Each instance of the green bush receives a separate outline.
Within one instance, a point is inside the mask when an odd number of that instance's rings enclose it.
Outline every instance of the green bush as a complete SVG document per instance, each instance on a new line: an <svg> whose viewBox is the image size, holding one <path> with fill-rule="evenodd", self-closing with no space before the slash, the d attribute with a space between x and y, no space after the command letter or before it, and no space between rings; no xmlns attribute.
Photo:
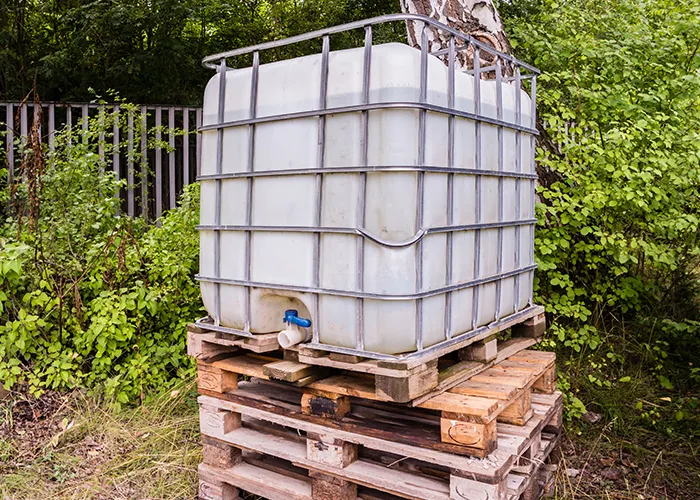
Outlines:
<svg viewBox="0 0 700 500"><path fill-rule="evenodd" d="M592 385L607 386L628 381L633 370L652 371L663 389L673 388L670 377L687 385L698 365L700 348L698 276L700 257L700 7L696 2L663 0L651 3L632 0L576 0L568 3L547 0L500 3L517 55L542 69L538 82L538 103L541 132L537 157L540 177L536 253L539 266L536 282L537 299L545 304L552 323L550 345L557 347Z"/></svg>
<svg viewBox="0 0 700 500"><path fill-rule="evenodd" d="M0 378L7 388L20 381L27 381L36 394L48 388L88 387L119 403L146 397L150 387L165 387L176 379L191 373L192 364L185 354L185 324L200 315L199 289L193 277L198 267L198 185L192 185L185 192L178 207L166 213L157 225L119 215L119 202L110 194L125 186L123 179L118 181L97 152L99 125L95 120L88 133L64 131L56 137L56 152L46 153L43 175L35 174L41 189L32 195L29 180L15 185L17 191L9 207L10 213L0 230ZM40 156L38 151L26 151L27 163ZM124 105L119 119L126 119L130 106ZM32 206L38 206L38 216L32 221ZM9 201L9 186L2 195Z"/></svg>

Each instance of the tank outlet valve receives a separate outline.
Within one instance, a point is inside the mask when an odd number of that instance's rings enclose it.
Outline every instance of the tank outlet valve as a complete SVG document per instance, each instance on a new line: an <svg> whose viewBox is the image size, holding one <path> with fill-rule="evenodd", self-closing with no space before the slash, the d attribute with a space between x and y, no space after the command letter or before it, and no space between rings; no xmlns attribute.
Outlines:
<svg viewBox="0 0 700 500"><path fill-rule="evenodd" d="M283 322L288 326L278 334L278 342L282 348L288 348L303 342L307 341L309 337L309 333L307 329L311 326L311 322L309 319L298 317L298 310L287 310L283 319Z"/></svg>

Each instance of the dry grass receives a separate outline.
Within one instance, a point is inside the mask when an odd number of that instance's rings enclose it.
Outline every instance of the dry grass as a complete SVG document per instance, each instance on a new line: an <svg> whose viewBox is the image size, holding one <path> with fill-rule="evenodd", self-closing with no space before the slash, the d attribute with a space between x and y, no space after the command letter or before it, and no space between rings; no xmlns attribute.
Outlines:
<svg viewBox="0 0 700 500"><path fill-rule="evenodd" d="M0 497L7 500L58 499L194 499L196 494L196 467L201 460L195 387L194 381L186 381L174 390L153 397L151 401L139 407L118 411L77 391L69 394L48 393L38 400L16 393L8 400L0 402ZM596 499L655 500L700 498L700 463L692 441L685 442L637 427L621 433L616 430L615 419L583 429L582 435L572 433L563 438L564 456L557 479L555 499ZM580 471L576 477L569 477L565 469Z"/></svg>
<svg viewBox="0 0 700 500"><path fill-rule="evenodd" d="M117 411L78 392L62 396L50 395L53 400L50 408L38 408L36 400L14 396L12 402L0 404L4 409L5 421L0 434L0 495L5 499L157 499L194 498L196 490L196 468L201 459L197 413L193 382L186 382L175 390L157 396L149 403L134 409ZM30 405L28 412L22 407Z"/></svg>

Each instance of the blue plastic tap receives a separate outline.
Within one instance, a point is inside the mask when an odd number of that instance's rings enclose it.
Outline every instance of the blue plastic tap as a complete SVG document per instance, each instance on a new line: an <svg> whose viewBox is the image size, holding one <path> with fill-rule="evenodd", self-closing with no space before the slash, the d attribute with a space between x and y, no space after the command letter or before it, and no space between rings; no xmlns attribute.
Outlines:
<svg viewBox="0 0 700 500"><path fill-rule="evenodd" d="M301 327L306 328L311 327L311 320L304 318L298 317L298 310L286 310L283 318L283 322L287 324L294 324Z"/></svg>

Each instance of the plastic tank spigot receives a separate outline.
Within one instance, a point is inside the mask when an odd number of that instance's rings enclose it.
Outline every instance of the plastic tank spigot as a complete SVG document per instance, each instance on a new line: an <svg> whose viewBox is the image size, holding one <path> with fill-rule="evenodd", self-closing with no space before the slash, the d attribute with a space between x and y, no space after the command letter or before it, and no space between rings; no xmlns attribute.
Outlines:
<svg viewBox="0 0 700 500"><path fill-rule="evenodd" d="M286 310L284 315L283 322L287 324L293 324L305 328L311 327L311 322L309 319L298 317L298 310L291 310Z"/></svg>
<svg viewBox="0 0 700 500"><path fill-rule="evenodd" d="M298 317L298 310L286 310L282 321L288 326L278 334L278 342L282 348L288 348L305 341L308 340L309 335L307 330L305 330L311 326L311 322L309 319Z"/></svg>

